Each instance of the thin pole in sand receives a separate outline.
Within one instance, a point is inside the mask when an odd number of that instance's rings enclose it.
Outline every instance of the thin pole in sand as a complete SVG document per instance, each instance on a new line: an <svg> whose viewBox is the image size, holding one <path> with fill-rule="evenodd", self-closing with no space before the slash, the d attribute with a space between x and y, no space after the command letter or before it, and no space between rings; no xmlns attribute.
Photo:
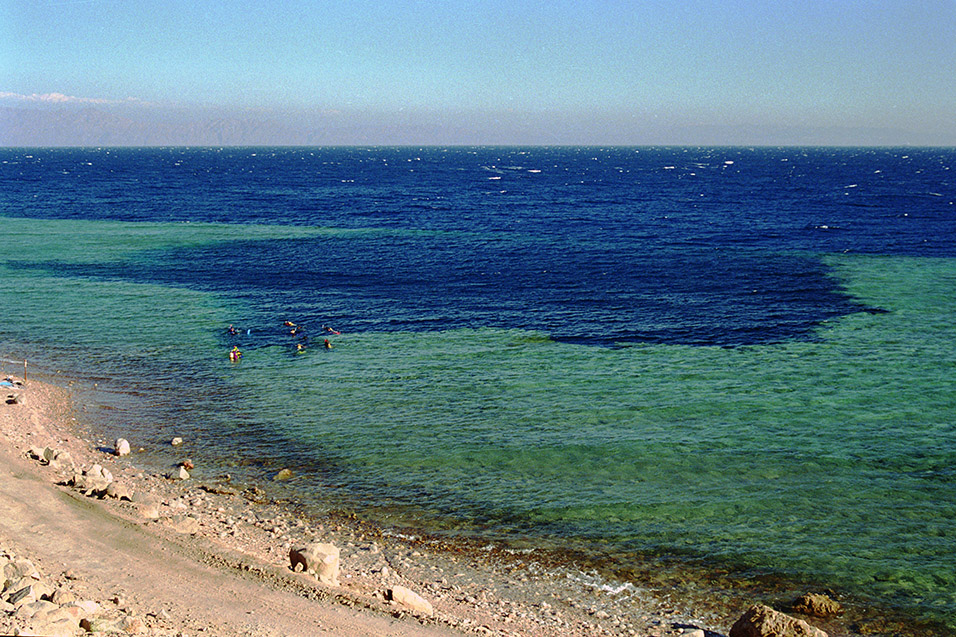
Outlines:
<svg viewBox="0 0 956 637"><path fill-rule="evenodd" d="M27 361L28 360L24 359L24 367L23 382L26 383L27 381Z"/></svg>

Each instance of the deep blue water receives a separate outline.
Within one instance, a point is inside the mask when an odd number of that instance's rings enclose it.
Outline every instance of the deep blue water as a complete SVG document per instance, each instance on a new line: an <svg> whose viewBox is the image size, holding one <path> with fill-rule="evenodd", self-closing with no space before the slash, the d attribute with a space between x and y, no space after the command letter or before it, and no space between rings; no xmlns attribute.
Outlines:
<svg viewBox="0 0 956 637"><path fill-rule="evenodd" d="M956 484L952 468L956 462L956 293L956 149L711 148L294 148L169 149L0 149L0 215L7 232L0 250L0 356L23 356L76 375L131 386L138 400L103 414L103 426L156 443L183 432L225 463L245 455L246 478L267 480L280 463L295 465L297 498L357 508L378 519L445 532L589 551L615 567L637 555L685 559L827 586L871 606L948 624L956 613ZM335 326L334 350L321 352L322 324ZM241 365L229 365L224 353L235 344L246 352ZM281 324L290 319L307 327L304 341ZM293 354L295 340L309 344L306 357Z"/></svg>
<svg viewBox="0 0 956 637"><path fill-rule="evenodd" d="M373 330L427 330L485 326L541 330L558 340L604 345L635 341L727 345L757 344L807 337L820 320L861 310L860 304L840 293L815 254L846 252L950 257L956 250L953 233L951 150L493 148L489 149L182 149L36 150L28 160L20 151L7 151L3 214L43 218L299 225L377 231L357 241L350 235L263 244L255 241L171 251L136 268L124 263L76 266L73 273L186 286L260 297L307 295L325 297L310 321L334 321Z"/></svg>

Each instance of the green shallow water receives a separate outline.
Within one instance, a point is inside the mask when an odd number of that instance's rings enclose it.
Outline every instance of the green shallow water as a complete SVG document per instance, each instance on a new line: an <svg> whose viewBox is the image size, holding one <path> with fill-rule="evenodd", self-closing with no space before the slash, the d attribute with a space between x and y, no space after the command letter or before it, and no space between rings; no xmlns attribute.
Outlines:
<svg viewBox="0 0 956 637"><path fill-rule="evenodd" d="M283 320L271 307L250 307L244 296L71 274L65 264L126 259L145 266L163 250L248 238L245 229L199 224L127 224L20 220L15 227L17 241L0 246L0 357L24 356L66 373L110 383L129 377L138 399L103 415L104 425L155 443L185 432L220 463L242 464L251 478L266 479L279 465L296 467L295 496L316 506L353 506L386 523L428 528L436 532L573 547L596 546L606 555L673 555L732 567L742 573L770 573L815 582L868 603L956 628L956 424L956 294L956 264L953 260L840 254L820 257L848 294L882 313L857 313L824 323L813 341L733 348L638 344L601 348L553 342L541 333L486 328L420 333L344 333L328 353L315 346L299 357L283 342L247 350L241 364L229 365L222 328L229 323L260 325ZM257 240L282 238L289 228L256 227Z"/></svg>

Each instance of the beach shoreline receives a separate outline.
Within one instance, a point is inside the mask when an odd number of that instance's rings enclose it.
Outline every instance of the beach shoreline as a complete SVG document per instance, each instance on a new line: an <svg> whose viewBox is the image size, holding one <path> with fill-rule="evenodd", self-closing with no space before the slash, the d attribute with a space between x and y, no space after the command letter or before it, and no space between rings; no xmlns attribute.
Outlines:
<svg viewBox="0 0 956 637"><path fill-rule="evenodd" d="M224 635L264 634L265 627L292 621L275 634L310 634L327 631L359 634L637 635L649 637L689 634L724 636L749 603L768 602L764 599L702 600L676 585L668 593L655 586L616 582L580 570L582 564L538 551L521 551L479 542L451 541L369 524L351 513L329 512L318 516L284 501L272 501L261 488L234 483L222 472L214 478L171 479L180 468L171 464L168 472L156 471L155 462L133 440L131 455L117 457L78 412L73 382L33 375L28 383L17 383L18 404L0 406L0 445L11 466L2 497L10 496L11 476L27 475L47 494L83 506L95 521L93 535L118 526L129 531L151 553L173 551L188 564L212 565L213 572L196 574L199 588L205 590L204 579L239 581L255 590L231 617L223 618L157 592L178 582L176 567L156 564L120 587L115 579L98 580L94 588L109 610L113 619L130 613L143 617L145 634L169 635L208 630ZM319 583L312 575L290 571L289 549L314 542L332 543L341 551L338 587ZM71 476L96 464L106 468L130 498L88 497L69 486ZM47 541L19 543L15 540L31 523L0 526L0 549L38 557L38 563L57 562L56 553L43 555ZM431 613L403 606L387 598L395 585L415 592L431 606ZM297 610L283 618L259 598L260 589L294 600ZM863 634L837 621L807 618L833 636ZM67 586L63 573L80 570L65 561L45 570ZM38 457L46 450L69 453L69 462L46 463ZM163 451L182 456L187 467L203 459L187 458L188 445ZM118 561L137 558L120 547L107 545L106 554L119 552ZM5 519L25 517L23 506ZM78 533L76 551L82 552L83 533ZM80 574L89 583L99 578L92 574ZM223 607L222 600L207 605L212 609Z"/></svg>
<svg viewBox="0 0 956 637"><path fill-rule="evenodd" d="M79 435L82 428L67 389L33 375L27 383L17 384L18 403L0 405L1 445L6 467L2 497L8 512L0 529L0 547L12 555L32 560L43 575L59 587L77 585L99 604L106 618L140 617L145 634L170 635L209 631L215 634L310 634L324 632L358 634L639 635L667 636L701 629L714 636L729 629L692 616L676 602L649 597L641 604L605 589L600 582L584 583L570 571L549 567L507 551L472 549L384 531L347 516L331 515L322 520L306 520L285 507L260 500L254 487L241 491L221 480L172 480L161 474L145 472L137 465L135 440L132 454L121 457ZM341 549L339 586L323 585L311 575L289 570L289 548L311 542L330 542ZM69 485L72 474L98 463L130 494L130 499L88 497ZM432 606L432 614L385 599L397 585L417 593ZM47 464L36 456L46 448L70 458ZM0 628L12 630L28 624L12 614ZM169 560L145 560L145 555L165 555ZM202 604L191 603L199 590L204 591Z"/></svg>

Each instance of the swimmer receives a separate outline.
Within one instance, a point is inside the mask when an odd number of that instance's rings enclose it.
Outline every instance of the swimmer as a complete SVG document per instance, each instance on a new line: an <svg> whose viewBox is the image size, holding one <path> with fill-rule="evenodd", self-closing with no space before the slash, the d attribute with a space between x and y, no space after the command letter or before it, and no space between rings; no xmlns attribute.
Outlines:
<svg viewBox="0 0 956 637"><path fill-rule="evenodd" d="M285 321L284 324L287 327L295 327L296 325L296 324L290 321Z"/></svg>
<svg viewBox="0 0 956 637"><path fill-rule="evenodd" d="M332 345L328 339L324 339L324 347L329 350L332 349Z"/></svg>
<svg viewBox="0 0 956 637"><path fill-rule="evenodd" d="M324 331L332 334L339 335L340 333L341 332L334 330L332 327L325 325L321 327Z"/></svg>
<svg viewBox="0 0 956 637"><path fill-rule="evenodd" d="M229 356L230 360L234 362L238 362L242 357L242 352L235 345L232 350L229 352Z"/></svg>
<svg viewBox="0 0 956 637"><path fill-rule="evenodd" d="M230 335L234 335L238 334L238 329L234 327L231 323L227 329L227 331Z"/></svg>
<svg viewBox="0 0 956 637"><path fill-rule="evenodd" d="M304 353L306 349L305 345L301 343L297 343L296 346L296 353Z"/></svg>

